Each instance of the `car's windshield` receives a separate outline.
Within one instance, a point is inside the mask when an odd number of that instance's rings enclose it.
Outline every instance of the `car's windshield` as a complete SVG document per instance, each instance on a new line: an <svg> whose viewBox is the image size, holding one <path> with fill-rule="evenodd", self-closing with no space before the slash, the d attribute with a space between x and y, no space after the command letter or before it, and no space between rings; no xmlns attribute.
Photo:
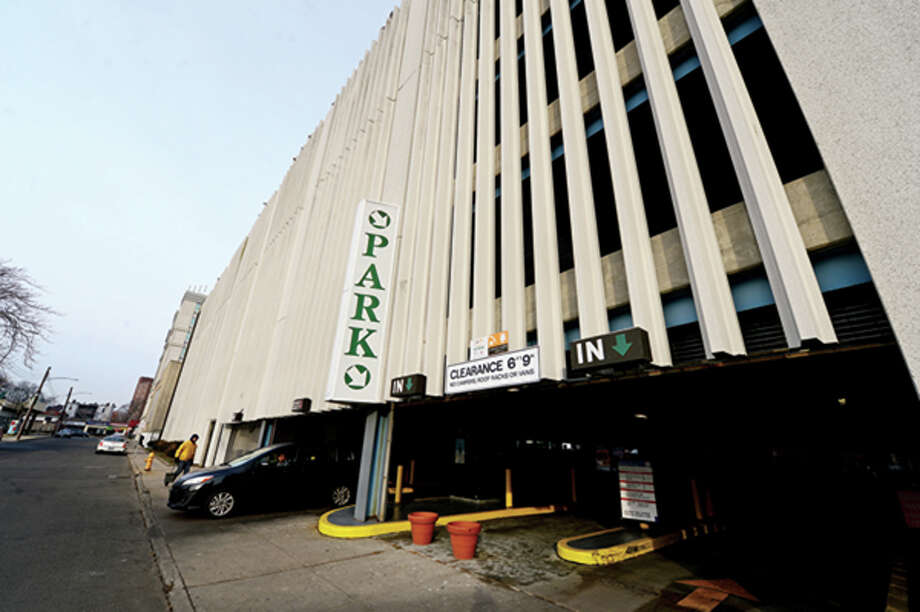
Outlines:
<svg viewBox="0 0 920 612"><path fill-rule="evenodd" d="M264 448L259 448L248 452L224 464L232 467L236 467L248 462L254 458L266 453L268 449Z"/></svg>
<svg viewBox="0 0 920 612"><path fill-rule="evenodd" d="M119 442L121 442L125 440L124 436L118 435L111 435L104 438L104 441Z"/></svg>

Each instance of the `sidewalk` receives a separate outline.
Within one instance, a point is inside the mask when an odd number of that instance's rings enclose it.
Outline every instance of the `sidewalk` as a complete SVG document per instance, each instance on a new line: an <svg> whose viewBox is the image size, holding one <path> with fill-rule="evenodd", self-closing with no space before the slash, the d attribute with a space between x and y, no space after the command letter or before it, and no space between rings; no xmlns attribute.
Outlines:
<svg viewBox="0 0 920 612"><path fill-rule="evenodd" d="M0 444L23 442L36 439L51 438L52 434L47 433L31 434L24 434L18 441L16 434L7 434L5 432L0 440Z"/></svg>
<svg viewBox="0 0 920 612"><path fill-rule="evenodd" d="M539 597L484 580L463 569L427 558L379 539L341 540L321 536L316 529L320 511L243 516L217 521L197 515L175 512L166 508L167 490L162 484L164 472L173 467L156 458L151 472L142 471L147 453L137 447L129 453L148 530L172 609L177 612L188 610L440 610L450 609L505 610L512 609L557 610L561 608Z"/></svg>
<svg viewBox="0 0 920 612"><path fill-rule="evenodd" d="M176 512L166 508L167 490L163 485L163 474L174 467L157 458L150 473L142 470L148 452L135 448L129 455L135 475L145 520L172 610L416 610L579 610L583 611L682 610L676 604L698 587L686 585L687 580L732 578L733 572L726 558L708 548L712 536L654 552L611 566L578 565L559 558L554 547L561 539L602 529L597 523L570 515L546 515L484 521L475 559L462 561L454 559L446 530L439 528L429 546L415 546L406 532L359 539L334 539L318 533L318 522L325 509L241 516L215 521L200 515ZM718 606L718 612L759 609L751 601L728 595Z"/></svg>

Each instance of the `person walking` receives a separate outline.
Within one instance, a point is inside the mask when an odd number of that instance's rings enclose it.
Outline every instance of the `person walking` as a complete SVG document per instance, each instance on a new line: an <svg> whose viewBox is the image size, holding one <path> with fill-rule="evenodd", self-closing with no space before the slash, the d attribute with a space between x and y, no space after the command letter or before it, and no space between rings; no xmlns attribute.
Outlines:
<svg viewBox="0 0 920 612"><path fill-rule="evenodd" d="M200 437L196 434L193 434L190 439L183 442L178 448L175 454L177 465L176 471L172 473L167 473L164 479L164 484L168 486L169 484L180 476L188 472L194 459L197 449L197 441Z"/></svg>

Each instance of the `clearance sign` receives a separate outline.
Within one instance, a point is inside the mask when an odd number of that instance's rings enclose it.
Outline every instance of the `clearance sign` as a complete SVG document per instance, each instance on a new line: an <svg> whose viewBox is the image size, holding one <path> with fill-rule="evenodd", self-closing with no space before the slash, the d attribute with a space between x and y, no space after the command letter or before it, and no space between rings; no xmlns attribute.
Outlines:
<svg viewBox="0 0 920 612"><path fill-rule="evenodd" d="M387 317L390 305L390 289L393 282L399 217L399 207L392 205L363 200L358 205L341 303L326 396L326 400L347 403L378 403L384 401L384 371L382 362L388 323Z"/></svg>

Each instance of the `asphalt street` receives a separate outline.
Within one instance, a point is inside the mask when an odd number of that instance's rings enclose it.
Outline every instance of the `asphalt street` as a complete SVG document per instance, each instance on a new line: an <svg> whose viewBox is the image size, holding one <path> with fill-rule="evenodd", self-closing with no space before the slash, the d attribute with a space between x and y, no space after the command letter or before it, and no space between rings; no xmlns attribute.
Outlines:
<svg viewBox="0 0 920 612"><path fill-rule="evenodd" d="M144 525L128 459L122 456L94 454L96 439L42 439L14 442L0 441L0 518L0 567L4 568L0 586L0 610L111 610L162 611L168 607Z"/></svg>

